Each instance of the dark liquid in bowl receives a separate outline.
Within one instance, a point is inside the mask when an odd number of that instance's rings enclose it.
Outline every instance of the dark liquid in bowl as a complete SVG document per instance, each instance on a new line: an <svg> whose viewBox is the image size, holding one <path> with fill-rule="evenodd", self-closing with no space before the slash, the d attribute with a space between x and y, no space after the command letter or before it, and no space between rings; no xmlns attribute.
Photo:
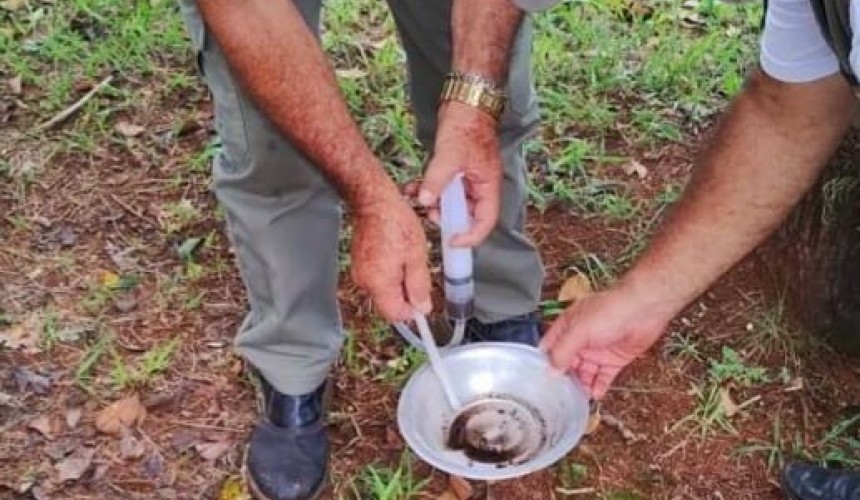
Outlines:
<svg viewBox="0 0 860 500"><path fill-rule="evenodd" d="M538 442L524 438L535 430L526 428L528 422L534 420L534 415L523 415L523 408L499 406L491 400L471 406L457 416L449 427L446 444L448 448L461 451L472 461L488 464L496 464L501 467L517 462L521 463L529 459L533 454L545 441L546 437L544 425L540 425Z"/></svg>

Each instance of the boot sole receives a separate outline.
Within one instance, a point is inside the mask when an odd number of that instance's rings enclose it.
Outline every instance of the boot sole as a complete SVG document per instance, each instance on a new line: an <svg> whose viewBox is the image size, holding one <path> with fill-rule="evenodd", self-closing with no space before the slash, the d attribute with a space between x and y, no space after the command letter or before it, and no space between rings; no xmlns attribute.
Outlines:
<svg viewBox="0 0 860 500"><path fill-rule="evenodd" d="M780 486L781 492L785 497L786 500L804 500L799 496L798 496L792 492L782 474L780 474L778 482Z"/></svg>
<svg viewBox="0 0 860 500"><path fill-rule="evenodd" d="M255 500L275 500L262 492L248 471L247 462L248 450L249 446L246 446L243 456L241 471L242 478L247 487L248 491ZM318 500L321 496L323 492L329 484L329 470L327 464L325 474L320 484L314 492L308 497L301 500Z"/></svg>

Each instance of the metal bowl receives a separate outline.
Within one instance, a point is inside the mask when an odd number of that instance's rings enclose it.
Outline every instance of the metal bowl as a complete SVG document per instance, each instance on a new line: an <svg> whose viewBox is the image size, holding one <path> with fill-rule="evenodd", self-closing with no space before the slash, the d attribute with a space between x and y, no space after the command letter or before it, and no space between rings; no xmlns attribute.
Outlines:
<svg viewBox="0 0 860 500"><path fill-rule="evenodd" d="M569 376L551 374L547 357L536 348L520 344L487 342L445 349L441 354L454 385L454 391L464 406L456 411L450 407L438 379L428 363L414 373L400 395L397 418L400 431L409 447L424 461L447 473L475 480L503 480L522 476L552 465L564 456L579 442L585 430L589 413L589 399L579 384Z"/></svg>

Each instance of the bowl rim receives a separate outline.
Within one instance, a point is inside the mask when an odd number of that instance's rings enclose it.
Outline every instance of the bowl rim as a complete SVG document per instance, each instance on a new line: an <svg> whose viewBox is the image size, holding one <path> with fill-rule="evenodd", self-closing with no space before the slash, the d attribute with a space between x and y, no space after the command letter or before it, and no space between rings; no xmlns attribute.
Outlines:
<svg viewBox="0 0 860 500"><path fill-rule="evenodd" d="M558 442L544 453L526 463L504 467L473 468L458 466L451 466L450 462L443 460L434 452L421 444L421 440L417 438L417 432L404 432L403 423L408 412L403 395L408 393L421 377L426 377L431 368L426 362L413 373L400 391L397 409L397 427L406 444L419 458L440 471L473 480L506 480L524 476L551 466L570 453L584 436L587 426L587 418L583 419L580 425L571 431L562 434ZM443 358L466 351L483 350L489 348L521 352L533 358L539 358L548 364L548 360L545 353L537 348L528 345L508 342L481 342L447 348L440 352ZM590 401L581 384L573 377L565 375L569 391L574 400L574 405L581 404L587 408L586 415L590 414Z"/></svg>

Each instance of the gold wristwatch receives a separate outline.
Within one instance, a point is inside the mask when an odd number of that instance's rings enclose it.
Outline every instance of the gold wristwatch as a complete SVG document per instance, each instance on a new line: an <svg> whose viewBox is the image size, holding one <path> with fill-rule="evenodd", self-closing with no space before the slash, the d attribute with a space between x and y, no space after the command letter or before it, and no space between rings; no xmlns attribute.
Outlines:
<svg viewBox="0 0 860 500"><path fill-rule="evenodd" d="M506 101L506 95L503 89L492 81L476 75L455 73L451 73L446 76L440 98L440 102L455 101L476 107L489 114L497 121L501 117Z"/></svg>

